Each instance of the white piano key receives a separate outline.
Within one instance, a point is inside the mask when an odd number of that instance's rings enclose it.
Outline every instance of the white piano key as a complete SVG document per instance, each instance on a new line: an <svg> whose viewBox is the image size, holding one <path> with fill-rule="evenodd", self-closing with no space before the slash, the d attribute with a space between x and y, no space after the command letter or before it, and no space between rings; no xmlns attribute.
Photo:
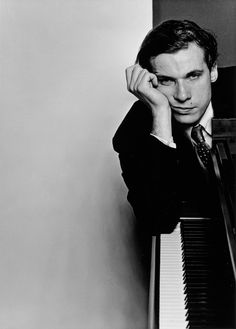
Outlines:
<svg viewBox="0 0 236 329"><path fill-rule="evenodd" d="M175 230L170 234L162 234L161 237L160 268L160 302L159 325L160 329L183 329L187 327L188 323L185 316L186 312L184 300L185 296L184 292L184 288L182 266L182 254L181 245L180 224L178 224Z"/></svg>

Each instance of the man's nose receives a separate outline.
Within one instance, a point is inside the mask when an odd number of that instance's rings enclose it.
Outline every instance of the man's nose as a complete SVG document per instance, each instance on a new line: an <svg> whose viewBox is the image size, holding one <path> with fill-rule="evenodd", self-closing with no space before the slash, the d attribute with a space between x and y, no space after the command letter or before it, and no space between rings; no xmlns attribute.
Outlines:
<svg viewBox="0 0 236 329"><path fill-rule="evenodd" d="M174 96L175 99L180 102L185 102L185 101L190 99L191 97L191 93L190 88L185 84L187 83L182 82L178 82L176 85Z"/></svg>

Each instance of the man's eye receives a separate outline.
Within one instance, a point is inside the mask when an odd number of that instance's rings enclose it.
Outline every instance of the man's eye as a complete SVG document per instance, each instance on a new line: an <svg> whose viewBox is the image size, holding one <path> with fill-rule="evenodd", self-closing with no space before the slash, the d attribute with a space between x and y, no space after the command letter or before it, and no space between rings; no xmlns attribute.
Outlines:
<svg viewBox="0 0 236 329"><path fill-rule="evenodd" d="M158 81L161 85L168 86L170 86L174 84L174 81L170 79L167 79L159 78Z"/></svg>
<svg viewBox="0 0 236 329"><path fill-rule="evenodd" d="M198 79L201 75L202 74L196 73L192 74L189 76L190 81L191 80L195 80Z"/></svg>

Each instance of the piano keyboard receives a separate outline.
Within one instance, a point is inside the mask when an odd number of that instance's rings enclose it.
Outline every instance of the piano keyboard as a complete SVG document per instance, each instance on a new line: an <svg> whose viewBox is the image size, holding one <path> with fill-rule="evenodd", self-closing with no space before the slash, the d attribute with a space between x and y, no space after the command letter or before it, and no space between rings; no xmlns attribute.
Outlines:
<svg viewBox="0 0 236 329"><path fill-rule="evenodd" d="M221 329L232 329L234 321L235 287L231 283L231 270L225 250L223 239L220 235L222 226L218 226L216 222L208 218L182 218L182 222L178 224L173 232L169 234L161 234L160 241L160 274L159 297L159 329L204 329L208 328ZM156 329L157 325L152 327Z"/></svg>
<svg viewBox="0 0 236 329"><path fill-rule="evenodd" d="M182 329L187 328L188 323L186 317L184 287L182 265L181 236L180 232L180 222L171 234L161 234L160 261L160 298L159 321L159 325L160 329Z"/></svg>

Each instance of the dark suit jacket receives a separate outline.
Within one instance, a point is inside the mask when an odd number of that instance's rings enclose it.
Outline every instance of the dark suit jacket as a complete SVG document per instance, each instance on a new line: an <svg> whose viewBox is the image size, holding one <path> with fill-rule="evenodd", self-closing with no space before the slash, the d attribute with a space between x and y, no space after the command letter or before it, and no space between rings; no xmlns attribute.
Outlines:
<svg viewBox="0 0 236 329"><path fill-rule="evenodd" d="M215 210L214 202L215 202L214 186L211 184L212 180L200 166L190 141L184 136L180 126L173 119L173 136L177 146L176 150L165 145L153 136L150 135L152 124L152 117L150 111L141 101L136 101L119 127L113 139L113 144L115 151L119 153L119 157L124 180L128 188L128 200L132 206L142 230L149 234L156 234L160 232L169 232L174 228L179 218L183 204L193 204L197 212L204 215L212 215L212 210ZM225 118L233 116L231 108L235 108L235 95L233 91L236 85L235 80L235 67L232 69L221 69L218 80L213 87L213 95L212 100L215 117Z"/></svg>

